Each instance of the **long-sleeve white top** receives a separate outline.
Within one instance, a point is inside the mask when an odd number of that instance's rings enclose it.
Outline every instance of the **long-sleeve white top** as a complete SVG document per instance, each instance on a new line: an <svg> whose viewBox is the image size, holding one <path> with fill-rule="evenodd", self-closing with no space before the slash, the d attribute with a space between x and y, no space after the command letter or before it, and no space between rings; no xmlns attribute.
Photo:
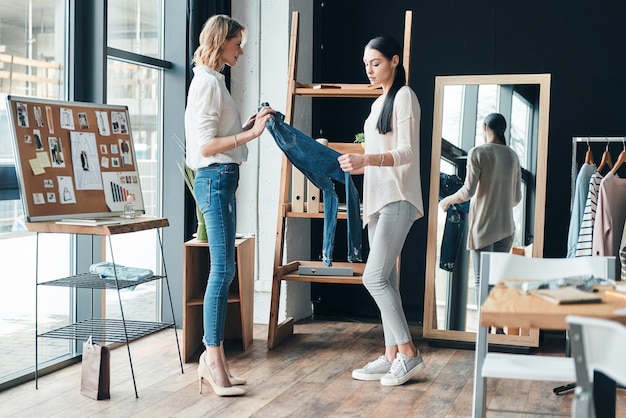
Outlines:
<svg viewBox="0 0 626 418"><path fill-rule="evenodd" d="M371 215L379 211L388 204L398 201L408 201L417 208L416 220L423 216L423 203L420 172L420 126L421 108L417 97L411 88L403 85L396 94L394 102L392 120L392 131L381 135L376 126L377 122L382 109L385 95L378 97L372 104L370 114L364 124L365 150L366 154L375 154L390 153L393 158L393 166L367 166L364 171L363 200L364 227L368 223Z"/></svg>
<svg viewBox="0 0 626 418"><path fill-rule="evenodd" d="M202 156L200 150L203 145L209 142L214 138L232 135L242 132L241 117L236 105L225 84L224 75L206 66L199 65L193 68L194 75L189 87L185 117L186 157L186 164L194 170L215 163L235 163L239 164L246 161L248 153L247 145L243 144L233 149L206 157Z"/></svg>

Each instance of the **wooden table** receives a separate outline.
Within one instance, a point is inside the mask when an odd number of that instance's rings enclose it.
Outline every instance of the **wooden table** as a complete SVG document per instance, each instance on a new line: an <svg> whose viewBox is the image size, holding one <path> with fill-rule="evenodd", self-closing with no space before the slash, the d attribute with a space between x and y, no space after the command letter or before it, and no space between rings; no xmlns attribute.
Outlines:
<svg viewBox="0 0 626 418"><path fill-rule="evenodd" d="M605 288L599 287L598 291L602 296L602 303L572 304L558 305L528 294L522 295L520 290L508 288L503 285L498 285L493 288L484 304L482 305L480 317L482 326L536 328L554 330L564 330L568 328L565 318L569 315L577 315L595 317L617 321L626 325L626 297L618 297L604 294Z"/></svg>
<svg viewBox="0 0 626 418"><path fill-rule="evenodd" d="M587 316L616 321L626 325L626 296L615 296L605 293L606 287L600 287L596 289L602 297L602 303L570 304L558 305L529 294L522 294L521 289L513 289L498 283L491 291L481 308L480 321L480 326L535 328L557 330L565 330L569 327L566 322L566 316L571 315ZM597 417L615 417L615 397L616 383L597 371L594 375L594 399L596 406Z"/></svg>

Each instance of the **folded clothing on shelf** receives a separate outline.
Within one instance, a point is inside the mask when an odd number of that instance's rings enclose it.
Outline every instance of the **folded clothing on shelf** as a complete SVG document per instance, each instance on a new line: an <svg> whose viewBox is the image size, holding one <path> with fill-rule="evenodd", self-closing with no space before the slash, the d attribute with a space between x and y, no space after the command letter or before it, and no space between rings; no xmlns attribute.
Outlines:
<svg viewBox="0 0 626 418"><path fill-rule="evenodd" d="M146 279L153 276L155 274L150 269L129 267L109 262L100 262L91 265L89 269L90 272L100 275L103 279L115 279L116 275L118 280L138 281Z"/></svg>

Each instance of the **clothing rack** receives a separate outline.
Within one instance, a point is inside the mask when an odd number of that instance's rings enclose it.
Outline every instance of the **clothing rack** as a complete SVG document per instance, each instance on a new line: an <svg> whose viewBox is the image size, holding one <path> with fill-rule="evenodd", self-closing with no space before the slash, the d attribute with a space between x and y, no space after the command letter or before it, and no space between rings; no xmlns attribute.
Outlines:
<svg viewBox="0 0 626 418"><path fill-rule="evenodd" d="M579 155L580 157L579 148L580 144L590 145L594 144L599 151L598 143L607 146L610 144L623 144L624 148L620 148L620 151L626 148L626 136L580 136L578 137L572 137L572 143L571 186L571 204L573 204L573 198L574 200L576 178L580 166L579 161Z"/></svg>

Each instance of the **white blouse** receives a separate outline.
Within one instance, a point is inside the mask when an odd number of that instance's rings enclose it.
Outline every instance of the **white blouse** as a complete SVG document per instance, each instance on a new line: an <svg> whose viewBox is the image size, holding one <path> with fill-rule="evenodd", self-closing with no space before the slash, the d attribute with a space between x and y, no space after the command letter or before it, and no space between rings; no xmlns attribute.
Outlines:
<svg viewBox="0 0 626 418"><path fill-rule="evenodd" d="M389 151L393 157L393 166L386 166L382 167L372 166L365 167L363 189L363 201L364 227L369 221L371 215L377 213L387 204L399 201L408 201L417 208L416 220L424 215L420 171L420 125L421 107L416 95L410 87L404 86L398 90L394 102L392 118L392 131L384 135L380 134L376 126L385 99L385 95L378 97L371 106L371 112L364 124L365 150L366 154L381 154Z"/></svg>
<svg viewBox="0 0 626 418"><path fill-rule="evenodd" d="M235 163L240 164L247 160L248 150L245 144L239 146L233 149L207 157L202 157L200 150L202 146L216 137L222 137L237 134L243 131L240 115L236 105L225 84L224 75L205 66L200 65L193 68L194 76L189 88L185 116L186 164L194 170L215 163Z"/></svg>

